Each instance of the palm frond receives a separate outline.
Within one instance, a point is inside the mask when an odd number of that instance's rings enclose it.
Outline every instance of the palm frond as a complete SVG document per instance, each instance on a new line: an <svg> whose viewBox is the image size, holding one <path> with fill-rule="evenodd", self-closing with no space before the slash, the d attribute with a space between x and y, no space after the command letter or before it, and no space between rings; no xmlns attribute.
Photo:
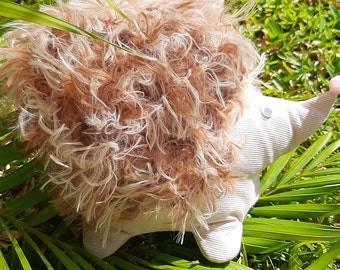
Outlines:
<svg viewBox="0 0 340 270"><path fill-rule="evenodd" d="M337 259L337 254L328 250L336 249L336 244L340 236L340 228L333 225L340 212L338 201L340 186L340 180L338 166L340 156L338 150L340 146L339 140L333 141L334 137L338 138L339 134L329 133L321 136L306 149L300 146L294 151L283 156L270 166L263 176L262 187L262 194L257 204L249 213L253 216L245 220L244 231L244 243L249 253L266 254L284 250L292 255L296 260L290 260L290 264L294 264L302 253L300 249L304 249L309 246L323 245L324 258L328 258L328 264ZM311 269L317 269L310 264ZM291 265L292 269L297 266ZM333 256L330 261L331 253ZM314 263L318 265L319 261Z"/></svg>

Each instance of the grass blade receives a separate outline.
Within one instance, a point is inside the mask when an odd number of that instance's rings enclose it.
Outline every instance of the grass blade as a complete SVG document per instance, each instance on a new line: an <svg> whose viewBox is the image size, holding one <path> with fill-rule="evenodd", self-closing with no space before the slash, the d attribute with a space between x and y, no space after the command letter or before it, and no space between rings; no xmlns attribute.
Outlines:
<svg viewBox="0 0 340 270"><path fill-rule="evenodd" d="M124 19L129 23L134 26L137 30L142 32L148 39L150 37L143 31L141 29L137 22L136 22L132 20L121 10L111 1L109 0L105 0L110 7L114 9L116 13L117 13Z"/></svg>
<svg viewBox="0 0 340 270"><path fill-rule="evenodd" d="M175 256L170 255L156 250L149 250L147 253L156 259L160 261L165 262L171 265L173 265L180 268L181 269L190 269L197 265L197 262L193 262L179 258ZM179 268L175 268L173 269L177 269Z"/></svg>
<svg viewBox="0 0 340 270"><path fill-rule="evenodd" d="M50 236L35 230L34 233L53 253L67 269L74 270L81 270L71 258L66 255L64 251L54 244Z"/></svg>
<svg viewBox="0 0 340 270"><path fill-rule="evenodd" d="M144 59L154 61L158 59L156 59L139 53L130 49L123 47L104 39L77 26L45 13L31 9L27 7L23 6L4 0L0 1L0 16L8 17L13 19L17 19L31 22L54 28L61 30L90 37L101 42L109 44L130 54Z"/></svg>
<svg viewBox="0 0 340 270"><path fill-rule="evenodd" d="M6 210L12 214L14 216L15 216L22 212L31 207L39 204L48 200L49 196L45 193L40 190L38 186L36 188L29 192L19 197L15 200L10 202L6 205Z"/></svg>
<svg viewBox="0 0 340 270"><path fill-rule="evenodd" d="M16 125L17 115L16 111L8 114L7 113L6 117L2 118L1 116L0 121L0 137L6 134L7 134L13 130Z"/></svg>
<svg viewBox="0 0 340 270"><path fill-rule="evenodd" d="M340 184L340 180L339 173L337 174L331 175L326 175L329 173L328 169L320 172L319 176L310 178L305 178L301 179L298 181L283 186L280 188L287 190L291 189L304 188L308 187L309 188L316 187L320 187L332 185L338 185ZM323 177L321 173L327 174L324 176Z"/></svg>
<svg viewBox="0 0 340 270"><path fill-rule="evenodd" d="M337 153L336 153L327 159L324 163L325 165L329 165L337 161L340 161L340 152L339 152Z"/></svg>
<svg viewBox="0 0 340 270"><path fill-rule="evenodd" d="M9 229L3 219L0 216L0 223L11 241L12 247L15 251L21 263L22 268L25 270L30 270L32 269L27 259L18 242L15 237Z"/></svg>
<svg viewBox="0 0 340 270"><path fill-rule="evenodd" d="M253 215L263 217L274 217L290 219L295 219L312 218L323 217L329 214L335 215L340 213L340 209L339 205L335 204L287 204L283 205L277 205L258 207L253 208L250 213Z"/></svg>
<svg viewBox="0 0 340 270"><path fill-rule="evenodd" d="M335 260L340 253L340 240L338 240L329 250L318 258L313 264L306 268L306 270L314 270L327 269L327 267L331 262Z"/></svg>
<svg viewBox="0 0 340 270"><path fill-rule="evenodd" d="M37 245L32 239L20 226L16 226L16 227L20 232L24 238L30 245L33 249L39 256L40 258L43 262L47 268L48 270L52 270L54 269L50 263L44 255L42 251L41 251ZM2 269L1 267L0 269Z"/></svg>
<svg viewBox="0 0 340 270"><path fill-rule="evenodd" d="M243 241L247 251L247 253L258 254L267 254L281 250L287 248L292 245L292 242L288 242L284 240L270 239L263 238L250 236L243 236Z"/></svg>
<svg viewBox="0 0 340 270"><path fill-rule="evenodd" d="M42 166L35 160L28 162L10 174L5 176L6 177L0 177L0 192L3 192L12 189L29 180L35 175L36 175L38 170L42 169Z"/></svg>
<svg viewBox="0 0 340 270"><path fill-rule="evenodd" d="M74 251L70 245L64 242L60 241L58 241L58 245L62 247L70 256L74 262L76 262L80 265L82 269L91 270L95 270L95 268L91 265L81 256L76 252Z"/></svg>
<svg viewBox="0 0 340 270"><path fill-rule="evenodd" d="M100 267L100 269L107 270L117 270L117 268L116 268L110 264L105 260L99 258L90 253L84 249L79 247L74 247L75 250L79 253L83 255L88 258L91 263L95 263L96 265Z"/></svg>
<svg viewBox="0 0 340 270"><path fill-rule="evenodd" d="M340 168L328 168L325 170L320 170L309 172L305 172L304 171L303 176L308 176L308 177L312 176L317 177L325 175L329 176L332 175L340 175ZM338 164L339 166L340 164L340 163ZM331 164L334 165L336 164Z"/></svg>
<svg viewBox="0 0 340 270"><path fill-rule="evenodd" d="M261 237L267 239L284 240L306 242L333 241L340 238L340 228L324 225L305 222L297 221L285 220L277 219L255 218L246 218L244 225L244 236L251 237L255 235L261 235Z"/></svg>
<svg viewBox="0 0 340 270"><path fill-rule="evenodd" d="M306 244L304 243L299 243L295 245L293 245L295 246L291 249L290 254L291 255L288 262L289 262L289 269L292 270L300 270L302 265L302 263L299 257L299 252L301 248L302 247Z"/></svg>
<svg viewBox="0 0 340 270"><path fill-rule="evenodd" d="M337 140L331 144L317 155L304 169L304 171L309 171L313 169L317 166L323 161L330 155L336 151L340 146L340 140Z"/></svg>
<svg viewBox="0 0 340 270"><path fill-rule="evenodd" d="M63 264L70 269L78 269L69 258L65 255L63 251L61 251L58 247L54 245L51 239L51 236L48 236L43 233L36 230L30 227L25 223L19 220L13 216L6 213L5 214L6 218L20 231L25 239L37 253L40 257L48 269L54 269L37 245L25 231L25 230L29 230L32 234L36 236L48 247L53 251L54 255L58 257Z"/></svg>
<svg viewBox="0 0 340 270"><path fill-rule="evenodd" d="M6 261L2 252L1 251L0 249L0 269L5 270L10 270L10 269Z"/></svg>
<svg viewBox="0 0 340 270"><path fill-rule="evenodd" d="M327 133L321 137L315 142L298 158L294 161L292 165L289 169L284 175L280 181L279 185L277 186L280 186L290 181L297 173L303 169L306 165L320 150L324 145L328 142L332 135L331 133Z"/></svg>
<svg viewBox="0 0 340 270"><path fill-rule="evenodd" d="M24 219L25 223L26 223L33 227L43 223L59 215L53 205L49 204L49 205L38 211L40 212L38 212L33 215L31 215Z"/></svg>
<svg viewBox="0 0 340 270"><path fill-rule="evenodd" d="M13 142L11 143L10 143L0 147L0 166L4 166L13 161L23 157L24 155L23 151L22 150L23 147L22 146L19 142Z"/></svg>
<svg viewBox="0 0 340 270"><path fill-rule="evenodd" d="M108 260L114 265L119 266L119 269L130 270L145 270L148 268L144 268L133 264L128 261L122 259L114 255L110 256L109 255Z"/></svg>
<svg viewBox="0 0 340 270"><path fill-rule="evenodd" d="M340 189L340 184L332 184L334 185L329 185L320 187L302 188L297 190L287 191L267 196L261 197L261 201L285 202L299 201L303 201L323 196L330 193L334 192Z"/></svg>
<svg viewBox="0 0 340 270"><path fill-rule="evenodd" d="M261 194L262 194L277 181L279 175L282 171L283 169L291 158L295 151L290 152L284 155L279 158L273 163L271 165L261 179L260 195Z"/></svg>
<svg viewBox="0 0 340 270"><path fill-rule="evenodd" d="M233 261L230 261L230 262L227 267L226 267L223 269L230 270L252 270L252 268L250 268L246 266L245 266Z"/></svg>
<svg viewBox="0 0 340 270"><path fill-rule="evenodd" d="M154 262L150 262L146 260L128 253L126 252L118 252L117 255L134 263L148 267L148 269L149 269L167 270L173 268L172 266L160 264Z"/></svg>

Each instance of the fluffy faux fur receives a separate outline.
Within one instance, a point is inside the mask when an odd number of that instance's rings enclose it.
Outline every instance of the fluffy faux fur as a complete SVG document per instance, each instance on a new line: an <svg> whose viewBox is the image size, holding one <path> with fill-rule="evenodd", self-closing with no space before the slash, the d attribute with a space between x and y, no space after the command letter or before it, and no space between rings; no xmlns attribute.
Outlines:
<svg viewBox="0 0 340 270"><path fill-rule="evenodd" d="M252 84L259 58L251 42L242 35L234 26L238 18L225 12L222 2L180 0L168 1L116 1L117 5L125 14L139 25L139 29L120 16L103 0L72 0L66 3L59 1L57 6L42 6L43 11L79 26L110 41L145 55L153 57L154 61L129 54L115 47L87 37L24 22L17 22L10 24L16 29L4 35L8 44L0 49L1 58L6 60L0 68L2 91L9 105L14 103L20 110L18 128L29 149L36 149L38 157L46 162L49 173L48 183L53 184L56 204L62 213L70 215L81 215L87 223L94 223L99 227L124 219L132 219L142 212L153 213L164 207L168 207L174 225L184 228L187 221L201 224L205 222L204 212L214 212L216 201L223 192L231 189L236 177L233 172L233 163L238 152L232 137L232 128L243 108L243 95L246 88Z"/></svg>

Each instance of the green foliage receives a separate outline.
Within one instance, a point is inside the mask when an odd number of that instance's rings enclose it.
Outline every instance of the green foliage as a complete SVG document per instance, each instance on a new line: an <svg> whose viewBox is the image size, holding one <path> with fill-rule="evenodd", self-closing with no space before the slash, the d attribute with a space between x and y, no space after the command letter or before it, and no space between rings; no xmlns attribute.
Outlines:
<svg viewBox="0 0 340 270"><path fill-rule="evenodd" d="M334 110L325 125L306 142L293 151L281 157L263 172L261 183L261 197L244 222L243 248L240 257L228 263L222 264L214 264L205 260L199 251L191 234L187 234L183 246L175 245L173 233L158 233L139 236L128 241L118 252L104 260L98 259L84 250L81 242L80 223L68 223L60 217L49 202L49 197L46 192L41 190L43 179L42 167L39 162L30 158L30 153L24 152L24 146L17 141L15 132L9 132L15 124L16 112L0 120L0 222L0 269L185 269L240 269L300 269L315 270L340 268L340 209L339 205L340 185L340 153L339 110ZM340 25L339 4L335 2L316 1L270 0L260 0L257 5L257 10L247 20L245 26L248 36L256 42L260 51L267 55L267 62L262 77L266 91L270 95L299 100L327 90L327 79L340 73L339 29ZM5 16L15 11L13 18L18 18L23 10L18 6L12 9L7 1L0 0L0 14ZM25 3L35 7L42 2L30 0ZM66 31L77 29L60 22ZM48 18L40 14L41 23L47 24ZM8 22L8 18L0 17L0 23Z"/></svg>
<svg viewBox="0 0 340 270"><path fill-rule="evenodd" d="M338 150L340 146L339 136L332 142L333 134L327 133L319 138L306 149L299 147L298 149L281 157L269 167L262 177L261 188L262 195L257 204L249 213L253 216L246 220L244 228L244 238L245 246L249 245L248 252L266 254L285 249L291 257L287 261L290 269L299 269L307 266L318 257L309 256L307 262L304 258L305 249L310 246L317 250L318 245L325 246L322 251L334 255L333 261L338 255L328 249L334 241L339 241L340 231L338 227L340 210L338 199L340 187L340 182L338 165L340 158ZM326 254L323 262L325 267L320 269L325 269L330 262ZM335 242L334 249L339 245Z"/></svg>
<svg viewBox="0 0 340 270"><path fill-rule="evenodd" d="M260 53L263 52L267 55L267 61L263 77L270 94L299 99L303 97L310 96L312 92L326 91L327 79L335 75L340 73L340 64L339 60L340 54L339 46L340 28L340 21L339 4L331 1L312 1L273 0L269 1L259 1L257 7L257 12L252 15L247 22L249 29L249 37L257 42Z"/></svg>
<svg viewBox="0 0 340 270"><path fill-rule="evenodd" d="M35 23L65 31L73 33L90 37L94 39L108 44L116 47L127 52L128 53L135 56L154 61L157 59L149 56L143 55L140 53L127 48L123 47L104 39L77 26L59 19L48 14L43 13L37 10L32 9L32 8L16 4L6 0L2 0L0 3L0 16L4 16L8 18L14 19L18 19L27 21ZM114 8L116 6L112 3L111 3ZM120 14L124 15L121 11ZM118 11L120 9L116 8Z"/></svg>

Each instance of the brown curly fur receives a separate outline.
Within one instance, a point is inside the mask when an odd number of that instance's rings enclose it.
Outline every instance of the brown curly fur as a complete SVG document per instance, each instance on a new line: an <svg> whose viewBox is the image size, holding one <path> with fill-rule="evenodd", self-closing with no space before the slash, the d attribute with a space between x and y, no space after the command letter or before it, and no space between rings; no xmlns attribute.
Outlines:
<svg viewBox="0 0 340 270"><path fill-rule="evenodd" d="M6 60L0 68L2 92L6 94L6 101L20 108L18 127L29 148L38 150L37 155L44 160L49 171L49 183L53 183L56 204L61 212L72 215L79 214L88 222L99 226L123 219L132 219L142 212L155 212L164 207L170 207L170 213L173 223L182 226L189 220L204 222L204 210L214 211L217 198L226 190L230 190L235 177L232 167L237 151L232 138L232 127L242 111L244 89L252 83L258 60L258 56L251 42L240 34L234 25L238 18L224 12L222 5L217 8L208 1L177 0L173 1L118 1L117 5L128 17L137 22L142 32L119 15L102 0L72 0L67 3L58 2L57 6L44 6L42 10L86 29L108 40L157 59L153 61L134 56L114 47L87 37L24 22L15 22L10 25L16 29L6 34L7 45L0 50L1 58Z"/></svg>

